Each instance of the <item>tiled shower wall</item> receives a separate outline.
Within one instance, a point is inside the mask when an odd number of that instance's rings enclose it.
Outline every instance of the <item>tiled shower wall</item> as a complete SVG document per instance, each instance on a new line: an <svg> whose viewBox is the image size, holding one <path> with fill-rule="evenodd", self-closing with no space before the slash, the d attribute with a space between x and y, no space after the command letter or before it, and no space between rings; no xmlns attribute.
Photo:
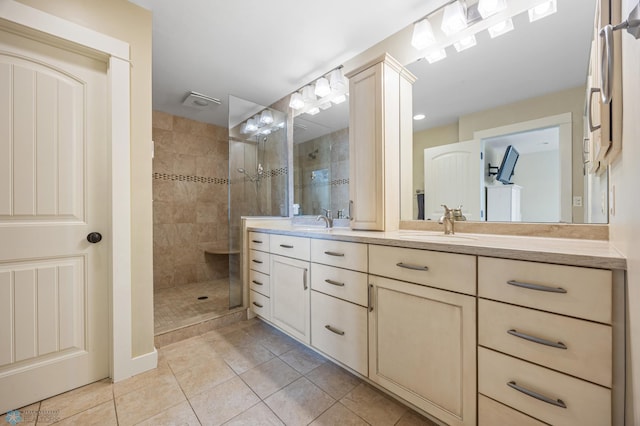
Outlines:
<svg viewBox="0 0 640 426"><path fill-rule="evenodd" d="M294 203L300 204L303 215L314 215L321 214L323 208L332 210L334 217L337 217L337 212L342 209L344 214L348 214L349 196L349 129L345 128L309 141L300 143L294 145L294 166L295 170L294 179ZM313 171L328 169L328 182L317 184L311 177Z"/></svg>
<svg viewBox="0 0 640 426"><path fill-rule="evenodd" d="M155 111L153 115L153 136L155 147L153 166L154 255L154 289L164 288L196 282L228 277L228 256L205 254L200 244L211 242L228 243L228 129Z"/></svg>

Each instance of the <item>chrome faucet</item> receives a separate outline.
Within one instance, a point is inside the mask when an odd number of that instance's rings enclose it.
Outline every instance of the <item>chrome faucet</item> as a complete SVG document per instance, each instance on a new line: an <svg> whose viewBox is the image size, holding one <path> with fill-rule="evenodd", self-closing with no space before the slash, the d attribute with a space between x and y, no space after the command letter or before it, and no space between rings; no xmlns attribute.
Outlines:
<svg viewBox="0 0 640 426"><path fill-rule="evenodd" d="M326 228L332 228L333 226L333 221L332 214L331 210L325 209L321 209L326 213L323 215L318 215L316 221L324 220L325 222Z"/></svg>
<svg viewBox="0 0 640 426"><path fill-rule="evenodd" d="M446 235L451 234L455 234L455 221L466 221L466 217L462 214L462 205L459 205L458 208L450 209L445 205L441 205L444 209L444 215L440 217L439 223L444 225L444 232Z"/></svg>

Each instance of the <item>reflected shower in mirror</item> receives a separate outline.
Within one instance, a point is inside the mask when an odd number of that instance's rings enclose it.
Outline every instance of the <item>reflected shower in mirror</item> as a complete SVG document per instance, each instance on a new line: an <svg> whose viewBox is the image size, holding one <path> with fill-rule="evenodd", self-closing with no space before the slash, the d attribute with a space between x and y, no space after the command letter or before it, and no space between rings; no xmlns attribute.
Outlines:
<svg viewBox="0 0 640 426"><path fill-rule="evenodd" d="M349 157L348 102L341 102L312 115L306 113L298 115L294 118L294 144L293 148L294 176L293 215L318 215L324 213L324 209L331 210L334 218L348 216L349 194Z"/></svg>
<svg viewBox="0 0 640 426"><path fill-rule="evenodd" d="M413 114L425 114L425 119L414 122L413 182L414 194L425 193L420 198L414 197L412 218L419 218L418 199L424 198L424 218L428 220L441 215L441 204L462 205L464 213L471 220L581 223L607 223L607 173L595 177L584 172L583 145L586 124L585 113L586 88L596 0L558 0L557 13L531 23L526 12L513 17L514 30L494 39L485 31L476 34L477 45L459 52L449 46L446 59L431 64L425 59L406 66L417 78L413 92ZM521 155L511 182L512 189L498 190L502 186L508 186L489 173L489 166L499 166L507 145L516 145ZM508 192L513 202L519 196L518 215L500 211L498 198Z"/></svg>

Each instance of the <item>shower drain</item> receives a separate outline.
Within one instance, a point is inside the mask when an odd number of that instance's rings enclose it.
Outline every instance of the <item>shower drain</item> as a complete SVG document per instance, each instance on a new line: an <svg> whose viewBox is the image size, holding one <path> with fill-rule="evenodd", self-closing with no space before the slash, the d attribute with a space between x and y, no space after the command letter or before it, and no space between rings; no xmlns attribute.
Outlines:
<svg viewBox="0 0 640 426"><path fill-rule="evenodd" d="M204 300L208 299L208 296L201 296L196 299L200 300Z"/></svg>

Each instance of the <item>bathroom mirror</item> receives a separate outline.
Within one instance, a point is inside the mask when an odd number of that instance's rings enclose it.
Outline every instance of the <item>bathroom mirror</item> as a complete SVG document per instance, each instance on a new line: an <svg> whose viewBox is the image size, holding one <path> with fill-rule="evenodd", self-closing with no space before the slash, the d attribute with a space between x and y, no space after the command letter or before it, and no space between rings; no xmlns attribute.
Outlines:
<svg viewBox="0 0 640 426"><path fill-rule="evenodd" d="M293 212L294 216L323 214L323 209L331 210L334 218L342 217L348 215L349 197L349 162L348 127L349 123L348 108L348 101L337 104L331 104L330 108L321 110L314 115L304 113L294 117L293 131L294 139L293 149L294 181Z"/></svg>
<svg viewBox="0 0 640 426"><path fill-rule="evenodd" d="M418 219L420 212L418 199L426 198L423 218L429 220L441 214L440 204L462 204L470 220L583 223L607 223L607 174L596 176L584 172L583 147L587 69L592 41L595 0L558 0L556 13L538 21L530 22L526 12L513 18L514 30L492 40L486 30L476 34L477 46L458 52L451 46L446 49L447 58L433 63L423 60L408 64L407 68L418 78L413 89L413 113L426 115L424 120L414 120L413 180L413 212L402 212L403 218ZM496 195L504 184L494 179L509 145L516 147L520 154L509 186ZM514 202L519 197L519 213L508 212L500 204L505 196ZM473 171L455 159L462 151L476 159ZM453 197L450 182L460 186ZM472 154L467 153L467 145L473 148ZM466 170L472 177L462 175Z"/></svg>

